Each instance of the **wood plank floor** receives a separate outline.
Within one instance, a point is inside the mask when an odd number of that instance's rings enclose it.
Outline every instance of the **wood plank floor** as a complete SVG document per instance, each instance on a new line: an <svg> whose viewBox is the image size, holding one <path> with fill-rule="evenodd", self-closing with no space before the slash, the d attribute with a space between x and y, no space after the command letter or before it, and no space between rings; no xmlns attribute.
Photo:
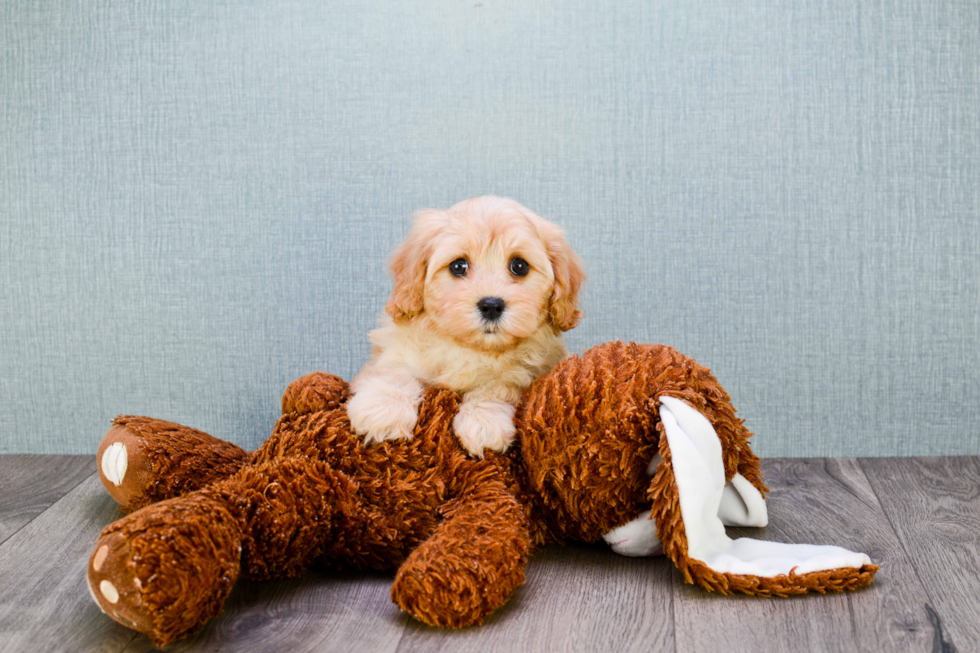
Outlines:
<svg viewBox="0 0 980 653"><path fill-rule="evenodd" d="M166 651L289 651L411 652L634 651L980 651L980 457L889 459L771 459L762 462L772 492L769 498L770 526L765 529L732 529L733 534L773 540L834 544L869 553L882 568L871 587L853 593L782 600L716 596L686 584L664 558L632 559L616 556L603 546L574 545L549 548L535 555L528 567L528 583L482 627L450 632L426 627L400 613L389 600L390 575L345 575L313 573L299 580L238 584L227 604L225 613L194 637L167 647ZM87 594L84 562L100 529L121 515L98 481L93 456L0 456L0 651L142 652L155 650L149 641L103 616Z"/></svg>

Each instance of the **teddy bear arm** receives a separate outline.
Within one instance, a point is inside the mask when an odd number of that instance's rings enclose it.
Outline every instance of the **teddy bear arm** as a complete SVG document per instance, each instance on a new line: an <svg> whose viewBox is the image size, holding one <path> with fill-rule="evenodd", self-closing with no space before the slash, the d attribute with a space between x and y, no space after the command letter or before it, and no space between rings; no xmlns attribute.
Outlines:
<svg viewBox="0 0 980 653"><path fill-rule="evenodd" d="M105 614L121 624L145 634L159 647L188 635L219 614L226 599L239 575L243 534L240 521L220 497L200 491L158 502L130 514L105 528L90 554L87 570L88 587L93 599Z"/></svg>
<svg viewBox="0 0 980 653"><path fill-rule="evenodd" d="M131 511L158 501L175 497L201 488L235 473L250 460L250 454L234 444L213 437L201 431L174 423L144 416L118 416L97 449L97 465L100 478L105 488L124 510Z"/></svg>
<svg viewBox="0 0 980 653"><path fill-rule="evenodd" d="M522 507L502 482L495 481L484 484L477 490L454 501L447 517L437 528L433 535L418 547L399 568L391 592L393 602L426 624L447 628L460 628L481 623L495 610L504 604L524 581L524 571L530 549L530 540Z"/></svg>

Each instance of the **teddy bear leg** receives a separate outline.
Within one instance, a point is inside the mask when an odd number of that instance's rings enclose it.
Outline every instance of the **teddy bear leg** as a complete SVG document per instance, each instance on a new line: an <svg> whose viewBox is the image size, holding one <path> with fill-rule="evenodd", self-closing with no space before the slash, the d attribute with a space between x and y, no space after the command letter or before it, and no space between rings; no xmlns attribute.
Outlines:
<svg viewBox="0 0 980 653"><path fill-rule="evenodd" d="M156 503L133 513L107 527L93 549L88 566L88 585L93 598L105 614L120 623L148 635L155 644L162 646L195 630L219 613L239 574L242 537L240 522L220 501L201 493L192 494Z"/></svg>
<svg viewBox="0 0 980 653"><path fill-rule="evenodd" d="M229 505L233 505L243 524L242 559L243 574L252 579L266 579L298 576L309 569L329 547L336 556L343 557L346 552L343 545L347 537L362 531L366 517L355 483L346 476L323 462L304 457L290 457L274 459L245 467L234 477L215 485L214 492L221 495Z"/></svg>
<svg viewBox="0 0 980 653"><path fill-rule="evenodd" d="M93 548L87 569L90 593L105 613L120 623L147 635L159 646L190 634L218 615L238 575L259 579L297 575L309 567L334 533L358 529L359 503L352 483L343 475L320 462L297 458L275 460L243 467L237 474L199 491L149 505L108 526Z"/></svg>
<svg viewBox="0 0 980 653"><path fill-rule="evenodd" d="M101 481L108 492L125 510L134 510L154 502L175 497L200 488L236 472L249 460L249 454L236 445L213 437L201 431L167 421L142 416L118 416L97 449L97 466Z"/></svg>
<svg viewBox="0 0 980 653"><path fill-rule="evenodd" d="M529 538L523 513L515 498L500 484L488 484L475 495L465 498L449 517L438 526L434 534L417 548L399 568L391 592L392 599L399 607L426 624L446 628L460 628L478 624L509 599L515 589L524 582L524 572L529 550Z"/></svg>

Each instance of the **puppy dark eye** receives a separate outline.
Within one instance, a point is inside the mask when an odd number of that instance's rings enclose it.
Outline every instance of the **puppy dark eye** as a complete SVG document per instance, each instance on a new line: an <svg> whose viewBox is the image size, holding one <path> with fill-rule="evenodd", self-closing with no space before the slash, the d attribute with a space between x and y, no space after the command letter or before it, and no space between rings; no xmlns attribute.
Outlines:
<svg viewBox="0 0 980 653"><path fill-rule="evenodd" d="M511 260L509 268L511 273L519 277L526 276L529 270L529 265L523 258L516 257Z"/></svg>
<svg viewBox="0 0 980 653"><path fill-rule="evenodd" d="M449 265L449 270L451 274L457 277L462 277L466 275L469 265L468 260L461 258L452 261Z"/></svg>

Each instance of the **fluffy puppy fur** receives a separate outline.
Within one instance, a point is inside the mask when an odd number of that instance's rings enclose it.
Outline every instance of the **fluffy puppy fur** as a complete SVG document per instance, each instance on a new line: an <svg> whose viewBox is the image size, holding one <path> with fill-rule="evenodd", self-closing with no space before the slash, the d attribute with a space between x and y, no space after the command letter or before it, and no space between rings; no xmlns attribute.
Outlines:
<svg viewBox="0 0 980 653"><path fill-rule="evenodd" d="M461 392L463 401L453 425L461 444L474 456L482 456L485 448L504 452L514 437L513 415L524 388L567 356L561 333L575 327L581 316L577 297L585 277L581 262L569 246L560 227L546 221L513 200L487 196L462 201L447 210L419 210L407 238L394 252L390 265L395 285L377 329L368 336L373 344L372 359L353 380L347 411L353 428L369 442L412 437L424 386L435 385Z"/></svg>

